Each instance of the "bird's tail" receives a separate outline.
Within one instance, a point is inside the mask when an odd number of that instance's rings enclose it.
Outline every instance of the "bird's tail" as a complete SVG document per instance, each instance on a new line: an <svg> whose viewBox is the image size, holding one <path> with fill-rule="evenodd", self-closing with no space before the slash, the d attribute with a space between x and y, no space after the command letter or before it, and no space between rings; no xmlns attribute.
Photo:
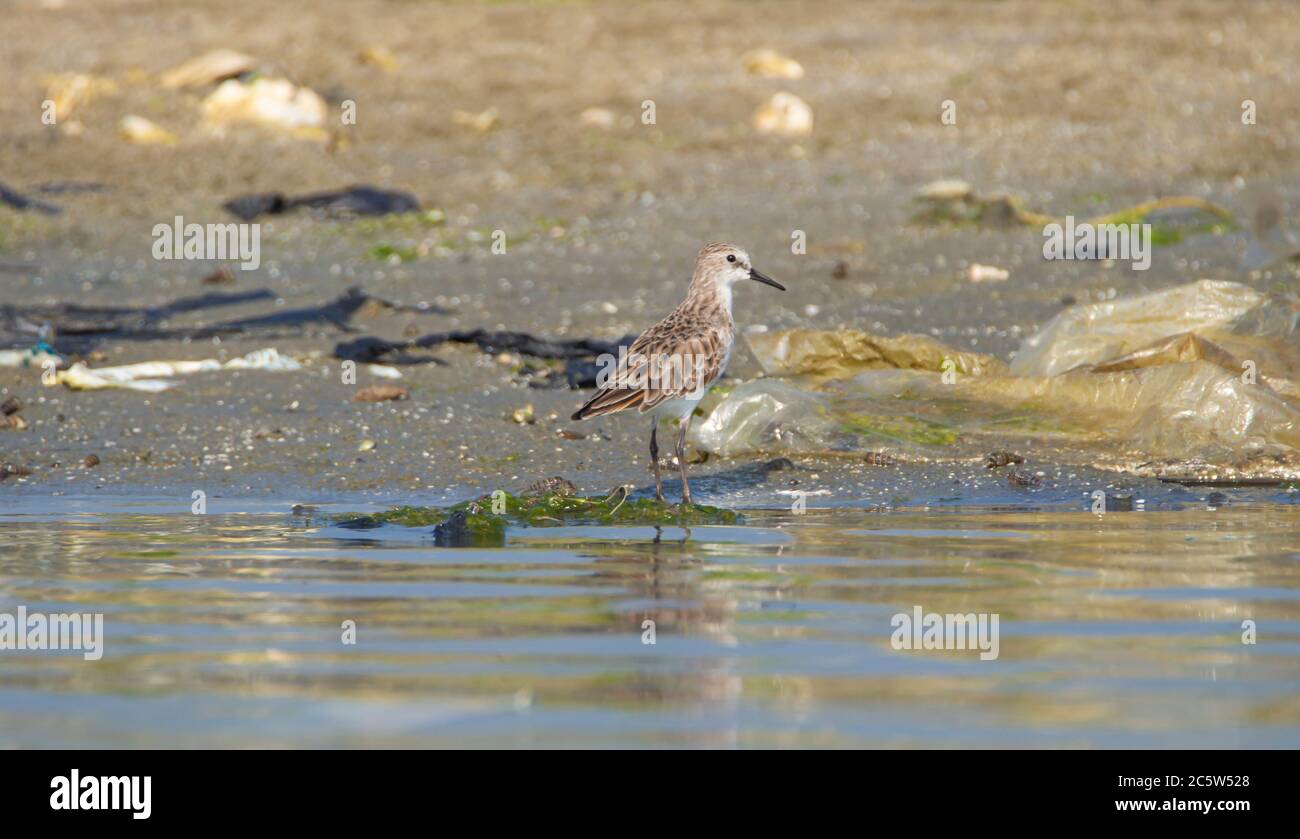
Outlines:
<svg viewBox="0 0 1300 839"><path fill-rule="evenodd" d="M640 389L606 389L598 392L581 407L571 415L571 420L577 421L620 411L629 408L639 406L645 397L645 391Z"/></svg>

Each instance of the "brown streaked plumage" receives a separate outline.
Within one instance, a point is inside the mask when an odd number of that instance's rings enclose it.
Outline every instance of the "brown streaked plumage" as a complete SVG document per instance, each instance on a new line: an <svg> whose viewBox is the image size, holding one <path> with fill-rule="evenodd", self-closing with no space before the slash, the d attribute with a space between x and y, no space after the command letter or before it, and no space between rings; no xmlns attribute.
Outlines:
<svg viewBox="0 0 1300 839"><path fill-rule="evenodd" d="M655 476L657 499L664 501L656 441L658 421L665 417L679 419L680 427L676 451L681 478L683 504L691 504L684 454L685 441L694 408L727 367L735 335L735 325L732 316L732 286L737 280L750 279L784 290L783 286L753 269L747 254L735 245L716 243L704 246L697 256L694 274L685 299L667 317L644 332L619 359L603 385L571 418L576 421L637 407L639 413L653 413L650 450Z"/></svg>

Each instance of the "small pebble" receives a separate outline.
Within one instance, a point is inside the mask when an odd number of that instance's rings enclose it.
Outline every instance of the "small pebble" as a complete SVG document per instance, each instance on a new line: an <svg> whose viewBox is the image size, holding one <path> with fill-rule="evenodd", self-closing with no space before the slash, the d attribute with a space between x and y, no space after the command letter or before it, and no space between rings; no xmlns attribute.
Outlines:
<svg viewBox="0 0 1300 839"><path fill-rule="evenodd" d="M379 384L366 387L356 393L351 401L358 402L367 402L371 403L387 401L403 400L409 398L409 392L406 388L394 385Z"/></svg>
<svg viewBox="0 0 1300 839"><path fill-rule="evenodd" d="M1032 488L1040 487L1043 483L1042 477L1034 473L1023 470L1016 470L1008 474L1007 478L1009 483L1014 486Z"/></svg>

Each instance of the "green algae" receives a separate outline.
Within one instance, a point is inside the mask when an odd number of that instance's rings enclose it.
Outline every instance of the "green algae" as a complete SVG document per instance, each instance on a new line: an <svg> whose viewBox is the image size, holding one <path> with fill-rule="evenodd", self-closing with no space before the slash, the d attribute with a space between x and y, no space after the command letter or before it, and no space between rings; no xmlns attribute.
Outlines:
<svg viewBox="0 0 1300 839"><path fill-rule="evenodd" d="M917 417L903 416L877 416L864 414L847 417L842 424L843 432L874 438L883 438L894 441L925 445L949 446L955 443L958 436L956 429L939 423Z"/></svg>
<svg viewBox="0 0 1300 839"><path fill-rule="evenodd" d="M1106 223L1121 226L1151 224L1151 243L1156 246L1167 246L1179 244L1188 236L1205 234L1220 235L1236 232L1238 228L1230 218L1226 220L1207 212L1202 214L1200 219L1181 222L1174 220L1155 221L1150 219L1151 214L1131 211L1116 215Z"/></svg>
<svg viewBox="0 0 1300 839"><path fill-rule="evenodd" d="M1193 196L1174 196L1148 201L1108 214L1087 218L1086 222L1093 225L1110 225L1151 224L1152 245L1163 246L1178 244L1188 235L1207 234L1221 235L1238 230L1234 214L1208 200ZM1017 197L1003 194L982 197L968 191L960 194L937 196L919 196L922 208L912 216L911 223L926 226L1005 228L1021 225L1038 227L1062 221L1046 214L1026 209ZM1183 223L1170 219L1157 220L1152 217L1165 210L1193 210L1196 219ZM1100 194L1089 194L1085 203L1096 204Z"/></svg>
<svg viewBox="0 0 1300 839"><path fill-rule="evenodd" d="M181 555L179 551L166 549L156 549L152 550L125 551L108 554L114 558L129 559L150 559L173 558Z"/></svg>
<svg viewBox="0 0 1300 839"><path fill-rule="evenodd" d="M338 225L367 236L385 233L407 233L416 234L424 232L431 228L443 226L446 222L446 213L438 208L429 210L401 213L392 213L377 217L367 217L349 220L344 224Z"/></svg>
<svg viewBox="0 0 1300 839"><path fill-rule="evenodd" d="M395 260L401 262L415 262L419 257L418 249L413 247L402 247L384 243L371 247L367 253L369 258L380 261L388 261Z"/></svg>
<svg viewBox="0 0 1300 839"><path fill-rule="evenodd" d="M542 527L568 525L724 525L741 523L742 517L734 511L706 505L681 506L646 498L630 499L620 490L608 496L579 496L561 492L515 495L501 491L448 507L402 506L378 513L344 516L337 519L338 525L354 529L367 529L389 524L407 527L455 526L456 540L477 544L503 544L507 527Z"/></svg>
<svg viewBox="0 0 1300 839"><path fill-rule="evenodd" d="M1048 406L1037 401L1031 401L1015 409L999 413L988 420L984 425L985 430L996 433L1011 433L1016 432L1035 435L1075 437L1096 437L1097 429L1081 420L1062 416Z"/></svg>

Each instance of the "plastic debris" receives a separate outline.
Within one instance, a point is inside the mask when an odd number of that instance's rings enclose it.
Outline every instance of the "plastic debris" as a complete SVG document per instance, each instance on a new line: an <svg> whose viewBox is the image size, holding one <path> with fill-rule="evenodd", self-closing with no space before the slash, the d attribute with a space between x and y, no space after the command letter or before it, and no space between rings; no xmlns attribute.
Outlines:
<svg viewBox="0 0 1300 839"><path fill-rule="evenodd" d="M1283 206L1277 195L1270 192L1258 200L1247 248L1240 259L1239 268L1242 272L1249 273L1266 270L1285 263L1295 264L1300 262L1300 240L1285 226Z"/></svg>
<svg viewBox="0 0 1300 839"><path fill-rule="evenodd" d="M970 282L977 283L1002 282L1007 280L1011 274L1005 269L976 263L968 267L967 278Z"/></svg>
<svg viewBox="0 0 1300 839"><path fill-rule="evenodd" d="M222 369L239 369L286 371L290 372L302 369L301 364L291 357L283 355L273 348L265 348L231 360L222 365Z"/></svg>
<svg viewBox="0 0 1300 839"><path fill-rule="evenodd" d="M817 378L841 378L868 369L915 369L943 372L947 361L955 374L976 375L1005 371L1006 365L992 356L953 349L933 339L920 335L880 336L854 329L832 331L790 330L771 332L752 330L745 333L746 342L767 375L791 375L804 374Z"/></svg>
<svg viewBox="0 0 1300 839"><path fill-rule="evenodd" d="M1202 280L1197 282L1136 297L1074 306L1057 315L1023 343L1011 365L1012 372L1018 375L1053 376L1077 367L1096 364L1136 350L1159 339L1180 333L1228 325L1261 304L1265 296L1246 285L1223 281Z"/></svg>
<svg viewBox="0 0 1300 839"><path fill-rule="evenodd" d="M906 455L913 458L980 461L990 452L1021 451L1066 462L1185 475L1219 465L1238 479L1293 479L1300 474L1300 339L1300 301L1229 282L1201 281L1138 297L1066 309L1025 342L1010 367L995 359L964 353L919 336L882 338L857 331L746 333L756 358L770 378L743 383L722 394L706 418L692 427L692 440L700 450L727 456L765 452Z"/></svg>
<svg viewBox="0 0 1300 839"><path fill-rule="evenodd" d="M25 368L44 369L62 367L65 363L64 359L47 344L39 343L26 350L12 349L0 349L0 368Z"/></svg>
<svg viewBox="0 0 1300 839"><path fill-rule="evenodd" d="M267 348L224 362L214 359L145 362L111 367L91 368L79 362L45 380L48 386L62 385L73 390L92 390L119 388L152 393L162 392L178 385L171 378L203 372L234 370L296 371L302 369L301 364L291 357L281 355L275 348Z"/></svg>
<svg viewBox="0 0 1300 839"><path fill-rule="evenodd" d="M919 190L917 195L918 199L928 201L954 201L965 200L973 196L973 189L966 181L952 179L945 179L928 183Z"/></svg>
<svg viewBox="0 0 1300 839"><path fill-rule="evenodd" d="M401 371L394 367L385 365L376 364L372 364L367 366L371 373L377 377L387 379L400 379L404 377Z"/></svg>
<svg viewBox="0 0 1300 839"><path fill-rule="evenodd" d="M773 95L753 116L753 125L760 133L791 137L808 135L812 133L814 120L811 107L796 95L788 92L780 92Z"/></svg>
<svg viewBox="0 0 1300 839"><path fill-rule="evenodd" d="M725 457L765 451L799 452L822 450L831 430L831 424L826 418L824 397L777 380L767 379L748 382L738 386L725 396L703 422L695 422L690 431L692 442L701 450Z"/></svg>

